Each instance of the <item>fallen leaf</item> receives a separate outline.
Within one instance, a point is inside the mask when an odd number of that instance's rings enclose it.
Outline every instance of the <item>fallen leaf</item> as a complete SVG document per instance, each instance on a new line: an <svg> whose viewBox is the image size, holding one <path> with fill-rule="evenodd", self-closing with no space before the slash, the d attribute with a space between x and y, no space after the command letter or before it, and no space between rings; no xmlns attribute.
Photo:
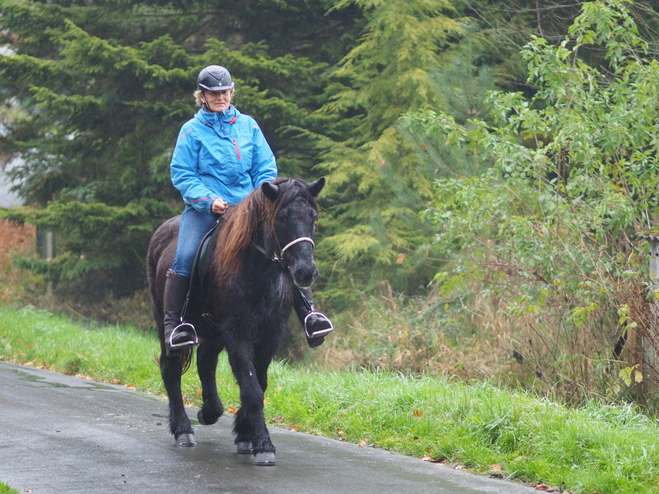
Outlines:
<svg viewBox="0 0 659 494"><path fill-rule="evenodd" d="M489 475L493 477L499 478L503 478L504 476L504 472L501 464L497 463L494 464L490 466Z"/></svg>
<svg viewBox="0 0 659 494"><path fill-rule="evenodd" d="M441 460L435 459L429 456L425 456L420 459L423 461L425 461L433 463L445 463Z"/></svg>
<svg viewBox="0 0 659 494"><path fill-rule="evenodd" d="M421 410L414 410L412 415L418 418L422 416L423 415L423 411Z"/></svg>
<svg viewBox="0 0 659 494"><path fill-rule="evenodd" d="M228 407L226 410L227 412L231 414L235 414L237 411L238 410L237 407Z"/></svg>
<svg viewBox="0 0 659 494"><path fill-rule="evenodd" d="M534 488L537 490L541 490L545 491L549 489L549 486L545 484L541 483L537 484L536 484Z"/></svg>

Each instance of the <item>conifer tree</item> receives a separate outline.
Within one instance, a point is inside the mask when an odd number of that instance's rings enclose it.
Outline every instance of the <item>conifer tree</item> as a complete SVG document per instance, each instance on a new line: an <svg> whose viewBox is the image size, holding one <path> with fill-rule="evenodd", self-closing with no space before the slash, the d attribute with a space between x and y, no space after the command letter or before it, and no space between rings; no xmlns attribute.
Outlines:
<svg viewBox="0 0 659 494"><path fill-rule="evenodd" d="M191 53L153 22L137 36L119 22L111 21L110 4L102 2L86 7L57 5L23 0L0 0L0 10L3 41L10 47L0 55L0 90L4 100L2 115L5 135L0 144L0 155L22 157L22 162L10 171L19 182L19 192L32 207L45 208L43 214L30 209L9 213L15 220L36 222L40 226L59 229L58 251L62 257L46 266L30 265L65 284L78 275L92 285L126 295L145 282L142 271L148 236L113 235L103 237L107 243L83 242L98 233L98 226L83 220L85 208L93 218L99 207L129 231L154 231L159 222L180 210L180 198L169 182L169 160L179 127L196 112L192 96L198 71L204 66L220 62L230 67L237 83L236 106L258 120L277 156L281 174L309 175L305 157L309 152L292 140L281 137L277 130L286 124L306 127L309 110L316 108L326 66L300 56L271 57L264 43L243 43L237 50L216 39L206 39L202 53ZM134 27L143 22L147 6L141 5L139 15L127 16L125 24ZM78 21L101 36L91 34L70 19ZM100 279L112 279L115 283L95 283Z"/></svg>
<svg viewBox="0 0 659 494"><path fill-rule="evenodd" d="M335 84L321 113L332 118L350 122L350 131L333 139L319 139L318 144L324 148L318 168L328 173L330 186L326 200L333 222L324 221L327 237L322 247L330 253L325 256L335 262L325 268L337 274L325 293L337 303L348 303L342 282L356 280L362 289L368 289L383 279L393 283L395 291L413 290L427 281L423 251L431 236L430 230L419 221L418 213L431 196L436 166L424 157L425 150L397 125L398 118L405 112L425 108L447 108L446 89L438 84L437 72L453 54L452 50L465 32L459 13L448 0L344 0L336 8L355 5L362 9L367 20L365 31L356 47L349 52L331 73Z"/></svg>

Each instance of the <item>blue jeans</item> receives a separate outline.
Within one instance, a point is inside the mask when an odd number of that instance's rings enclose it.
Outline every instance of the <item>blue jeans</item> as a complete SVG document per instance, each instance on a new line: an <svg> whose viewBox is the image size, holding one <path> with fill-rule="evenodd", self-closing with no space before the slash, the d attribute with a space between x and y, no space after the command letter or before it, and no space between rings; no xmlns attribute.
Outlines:
<svg viewBox="0 0 659 494"><path fill-rule="evenodd" d="M201 241L205 235L211 228L218 218L211 214L200 213L190 205L186 205L181 218L176 255L171 269L180 276L190 277L195 256Z"/></svg>

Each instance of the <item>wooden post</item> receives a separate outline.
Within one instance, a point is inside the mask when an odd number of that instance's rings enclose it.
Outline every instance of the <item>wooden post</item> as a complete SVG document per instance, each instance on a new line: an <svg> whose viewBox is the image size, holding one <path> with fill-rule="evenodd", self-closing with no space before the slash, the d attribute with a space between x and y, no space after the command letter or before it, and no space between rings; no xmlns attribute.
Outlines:
<svg viewBox="0 0 659 494"><path fill-rule="evenodd" d="M51 230L42 230L37 227L37 250L39 254L43 259L50 260L55 256L55 245L54 232ZM47 283L47 295L51 296L52 294L53 283L50 279Z"/></svg>
<svg viewBox="0 0 659 494"><path fill-rule="evenodd" d="M650 303L649 323L640 336L641 338L641 350L642 360L641 367L644 378L643 383L643 391L646 398L657 402L659 390L659 304L654 299ZM649 289L652 290L659 288L659 232L648 232L639 236L649 241L650 271L650 282Z"/></svg>

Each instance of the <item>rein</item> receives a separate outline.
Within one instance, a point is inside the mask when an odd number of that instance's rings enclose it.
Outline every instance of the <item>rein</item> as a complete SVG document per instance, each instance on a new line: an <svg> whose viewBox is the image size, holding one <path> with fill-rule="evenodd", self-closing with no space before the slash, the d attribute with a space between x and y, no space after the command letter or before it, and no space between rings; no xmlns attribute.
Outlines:
<svg viewBox="0 0 659 494"><path fill-rule="evenodd" d="M255 243L253 245L257 250L267 257L268 257L274 262L278 262L282 267L286 268L283 257L286 250L300 242L309 242L312 244L312 248L315 248L315 243L312 238L308 237L300 237L293 240L283 247L279 253L274 252L270 258L264 248Z"/></svg>

